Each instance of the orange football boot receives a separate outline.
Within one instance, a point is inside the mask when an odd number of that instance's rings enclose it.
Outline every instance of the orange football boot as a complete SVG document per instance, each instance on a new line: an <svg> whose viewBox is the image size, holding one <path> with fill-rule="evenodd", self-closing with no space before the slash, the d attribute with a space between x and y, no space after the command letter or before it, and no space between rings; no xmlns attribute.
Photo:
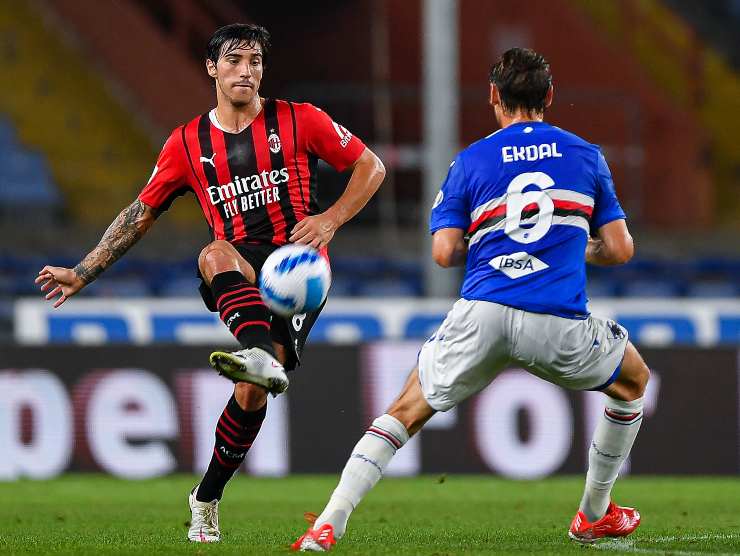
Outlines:
<svg viewBox="0 0 740 556"><path fill-rule="evenodd" d="M629 535L639 526L641 519L640 512L633 508L622 507L610 502L605 515L593 523L589 522L584 513L579 510L572 522L568 534L570 538L581 543L592 543L599 539L609 537L623 537Z"/></svg>

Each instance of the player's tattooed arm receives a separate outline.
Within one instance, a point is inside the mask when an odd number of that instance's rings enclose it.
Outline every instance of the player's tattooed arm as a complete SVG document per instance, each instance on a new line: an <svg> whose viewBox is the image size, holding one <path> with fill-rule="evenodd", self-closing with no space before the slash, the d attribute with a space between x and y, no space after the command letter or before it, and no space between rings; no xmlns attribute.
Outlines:
<svg viewBox="0 0 740 556"><path fill-rule="evenodd" d="M74 295L95 279L118 259L146 233L156 219L157 213L150 207L137 199L119 214L106 231L96 248L85 257L74 269L47 265L40 270L35 280L48 301L53 301L54 308L61 306L68 298Z"/></svg>
<svg viewBox="0 0 740 556"><path fill-rule="evenodd" d="M75 275L86 285L95 280L99 275L127 252L148 230L156 218L156 213L152 208L137 199L120 213L107 229L99 243L74 269Z"/></svg>

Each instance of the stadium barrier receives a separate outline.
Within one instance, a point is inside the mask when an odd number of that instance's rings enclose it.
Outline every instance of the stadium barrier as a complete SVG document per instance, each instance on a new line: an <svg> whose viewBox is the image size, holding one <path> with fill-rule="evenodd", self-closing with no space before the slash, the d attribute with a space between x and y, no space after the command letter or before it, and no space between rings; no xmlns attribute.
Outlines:
<svg viewBox="0 0 740 556"><path fill-rule="evenodd" d="M24 345L69 344L97 345L111 343L130 343L142 345L153 343L174 343L192 345L226 344L234 341L215 313L209 313L199 298L158 299L77 299L56 311L40 298L18 300L14 307L14 335L17 342ZM592 312L618 321L627 329L633 342L646 346L689 345L707 346L740 344L740 299L601 299L590 304ZM310 341L343 344L383 340L422 339L429 337L441 322L452 304L452 300L442 299L386 298L381 299L331 298L311 333Z"/></svg>
<svg viewBox="0 0 740 556"><path fill-rule="evenodd" d="M0 347L0 480L50 478L66 471L99 471L126 478L154 477L176 471L201 472L212 454L214 426L233 386L206 366L209 348L188 346L24 347ZM592 429L603 408L602 393L567 392L515 368L503 373L482 393L448 413L438 414L394 459L387 473L400 476L422 473L489 473L521 479L584 471ZM362 345L310 345L303 366L292 374L289 393L268 401L268 418L243 468L250 474L277 476L293 473L338 473L354 443L374 416L381 414L397 392L416 359L419 342L381 342ZM643 349L654 376L646 396L645 422L625 472L640 474L739 474L740 405L738 348L719 348Z"/></svg>

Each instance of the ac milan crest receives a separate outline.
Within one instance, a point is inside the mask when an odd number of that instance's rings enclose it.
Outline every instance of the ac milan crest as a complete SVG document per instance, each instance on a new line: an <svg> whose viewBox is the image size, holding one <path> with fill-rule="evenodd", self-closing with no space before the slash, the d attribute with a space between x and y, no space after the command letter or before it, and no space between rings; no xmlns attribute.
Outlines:
<svg viewBox="0 0 740 556"><path fill-rule="evenodd" d="M279 136L271 129L271 133L268 138L268 142L269 148L272 153L277 154L281 149L281 142Z"/></svg>

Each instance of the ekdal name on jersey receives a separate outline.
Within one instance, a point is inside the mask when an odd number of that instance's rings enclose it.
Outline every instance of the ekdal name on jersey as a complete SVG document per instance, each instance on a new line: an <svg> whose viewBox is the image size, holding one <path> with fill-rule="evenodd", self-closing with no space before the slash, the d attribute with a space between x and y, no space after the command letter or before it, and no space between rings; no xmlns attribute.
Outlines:
<svg viewBox="0 0 740 556"><path fill-rule="evenodd" d="M224 209L226 217L232 217L240 212L242 212L280 201L278 185L289 181L289 174L286 167L279 170L263 171L252 176L240 178L236 176L233 182L222 185L208 187L209 199L214 206L224 202Z"/></svg>
<svg viewBox="0 0 740 556"><path fill-rule="evenodd" d="M519 161L534 161L546 158L555 158L564 156L557 150L557 144L553 142L537 145L532 145L520 147L516 146L506 146L501 149L502 157L504 163Z"/></svg>

